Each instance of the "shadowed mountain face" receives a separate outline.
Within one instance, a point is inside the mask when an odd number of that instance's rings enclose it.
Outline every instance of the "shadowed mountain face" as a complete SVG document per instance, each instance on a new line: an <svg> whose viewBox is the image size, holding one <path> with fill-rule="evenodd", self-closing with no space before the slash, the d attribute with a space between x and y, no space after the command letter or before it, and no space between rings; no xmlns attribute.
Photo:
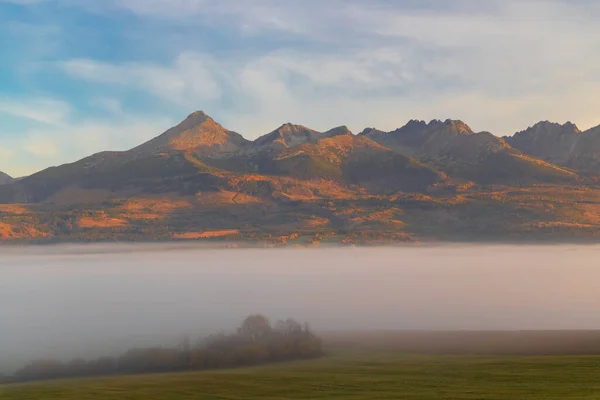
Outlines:
<svg viewBox="0 0 600 400"><path fill-rule="evenodd" d="M429 123L423 121L411 120L403 127L391 132L384 132L373 129L364 130L361 134L366 136L383 145L421 158L434 157L449 157L467 160L476 160L483 154L500 151L508 147L504 141L488 132L474 133L468 125L458 120L448 120L444 121L434 120Z"/></svg>
<svg viewBox="0 0 600 400"><path fill-rule="evenodd" d="M319 132L300 125L295 125L287 123L270 133L260 137L253 142L254 149L262 149L266 148L277 149L290 148L307 143L315 143L319 140L335 136L352 136L350 130L345 126L336 127L326 132Z"/></svg>
<svg viewBox="0 0 600 400"><path fill-rule="evenodd" d="M303 180L318 179L326 179L352 185L360 185L375 192L414 191L422 191L435 184L446 180L445 176L434 169L421 163L415 159L384 147L365 137L356 137L345 127L338 127L325 132L317 132L304 127L283 125L283 127L258 139L243 152L227 157L201 157L202 161L208 165L224 170L242 173L255 173L274 176L285 176Z"/></svg>
<svg viewBox="0 0 600 400"><path fill-rule="evenodd" d="M517 133L511 137L505 137L505 140L512 146L525 153L548 160L561 161L568 160L575 149L581 133L577 126L569 122L563 125L546 121L542 121L523 131Z"/></svg>
<svg viewBox="0 0 600 400"><path fill-rule="evenodd" d="M2 172L0 172L0 185L4 185L12 183L14 180L14 178L13 178L7 174Z"/></svg>
<svg viewBox="0 0 600 400"><path fill-rule="evenodd" d="M429 123L413 120L403 127L391 132L385 132L374 129L367 129L359 135L367 137L388 148L414 156L423 162L427 163L455 178L473 181L483 184L519 184L569 182L577 178L576 173L555 166L526 155L512 148L506 141L487 132L474 133L470 127L461 121L448 120L444 121L434 120Z"/></svg>
<svg viewBox="0 0 600 400"><path fill-rule="evenodd" d="M295 125L288 123L286 123L274 131L261 137L254 141L254 145L258 147L284 148L288 148L308 142L316 142L323 134L300 125Z"/></svg>
<svg viewBox="0 0 600 400"><path fill-rule="evenodd" d="M523 152L550 162L590 173L600 173L600 126L581 132L574 123L568 122L562 125L545 121L534 125L526 130L517 133L513 136L505 138L510 145Z"/></svg>

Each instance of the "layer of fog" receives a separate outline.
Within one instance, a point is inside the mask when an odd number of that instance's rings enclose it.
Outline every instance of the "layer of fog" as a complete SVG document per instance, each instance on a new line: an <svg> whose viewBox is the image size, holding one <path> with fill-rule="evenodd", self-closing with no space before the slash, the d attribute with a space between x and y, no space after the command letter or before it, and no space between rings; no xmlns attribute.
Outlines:
<svg viewBox="0 0 600 400"><path fill-rule="evenodd" d="M302 250L212 250L189 247L123 246L103 246L0 248L0 371L32 358L89 356L114 354L133 346L170 344L186 333L196 336L232 329L247 314L261 312L273 319L289 317L309 321L316 330L349 330L392 329L406 330L531 329L600 329L600 246L457 246Z"/></svg>

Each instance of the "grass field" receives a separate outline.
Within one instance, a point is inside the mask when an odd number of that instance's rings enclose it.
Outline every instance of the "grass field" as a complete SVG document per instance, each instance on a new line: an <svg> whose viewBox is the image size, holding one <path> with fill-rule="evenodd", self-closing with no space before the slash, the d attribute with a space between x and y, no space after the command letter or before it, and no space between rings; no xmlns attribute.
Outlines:
<svg viewBox="0 0 600 400"><path fill-rule="evenodd" d="M406 355L401 353L365 352L337 352L323 359L224 371L117 377L79 380L45 382L19 385L0 386L1 400L52 399L75 400L109 400L248 399L407 399L415 400L466 399L600 399L600 356L484 356Z"/></svg>

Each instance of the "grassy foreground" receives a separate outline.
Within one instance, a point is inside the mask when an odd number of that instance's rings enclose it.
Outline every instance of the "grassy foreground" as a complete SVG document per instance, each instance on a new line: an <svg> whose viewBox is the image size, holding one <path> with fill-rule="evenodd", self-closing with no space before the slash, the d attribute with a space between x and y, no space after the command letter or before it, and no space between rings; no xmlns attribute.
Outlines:
<svg viewBox="0 0 600 400"><path fill-rule="evenodd" d="M377 353L347 353L330 356L322 359L216 372L199 372L46 382L21 385L0 386L1 400L52 399L75 400L109 400L246 399L407 399L415 400L468 399L600 399L600 357L588 356L425 356Z"/></svg>

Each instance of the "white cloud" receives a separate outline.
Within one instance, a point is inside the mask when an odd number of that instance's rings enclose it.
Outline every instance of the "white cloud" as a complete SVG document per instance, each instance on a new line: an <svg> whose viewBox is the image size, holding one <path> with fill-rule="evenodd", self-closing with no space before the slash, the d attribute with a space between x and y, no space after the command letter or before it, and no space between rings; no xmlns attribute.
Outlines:
<svg viewBox="0 0 600 400"><path fill-rule="evenodd" d="M69 116L71 109L69 104L59 100L44 98L32 98L28 99L4 98L0 97L0 113L5 113L10 115L48 124L56 124L64 122Z"/></svg>
<svg viewBox="0 0 600 400"><path fill-rule="evenodd" d="M474 15L385 13L380 11L372 11L362 14L366 26L381 35L399 38L409 38L419 43L423 48L430 47L444 56L443 63L433 66L439 70L445 69L456 75L462 74L480 89L490 92L505 92L509 89L523 91L531 87L553 89L569 85L574 81L580 81L598 72L597 62L590 60L578 63L578 59L600 48L600 28L597 24L597 20L573 5L558 1L508 1L496 14Z"/></svg>
<svg viewBox="0 0 600 400"><path fill-rule="evenodd" d="M280 77L294 75L304 77L313 85L346 89L352 89L367 90L403 86L412 80L412 75L415 71L410 71L411 67L401 54L390 49L381 48L379 49L363 50L350 54L325 54L321 55L313 54L309 56L295 52L274 53L250 63L244 68L253 68L264 72L268 71Z"/></svg>
<svg viewBox="0 0 600 400"><path fill-rule="evenodd" d="M8 148L0 146L0 160L5 160L13 157L14 155L14 151Z"/></svg>
<svg viewBox="0 0 600 400"><path fill-rule="evenodd" d="M59 65L69 74L74 77L92 82L137 88L151 93L156 96L173 102L186 104L195 100L206 101L217 99L221 96L221 90L214 77L214 73L217 73L214 63L210 57L195 53L184 53L177 58L172 65L164 66L139 62L131 63L113 64L87 59L75 59L64 62Z"/></svg>
<svg viewBox="0 0 600 400"><path fill-rule="evenodd" d="M61 126L47 126L23 132L19 137L9 137L3 140L3 146L9 149L12 157L4 159L1 151L2 163L0 170L14 176L21 176L33 173L49 166L72 162L98 152L106 150L126 150L157 136L175 123L172 119L156 115L152 118L135 116L125 117L115 117L108 121L93 119L73 120Z"/></svg>
<svg viewBox="0 0 600 400"><path fill-rule="evenodd" d="M141 16L167 20L172 20L182 23L192 23L200 18L211 20L225 18L229 19L231 26L248 32L258 30L281 30L300 33L308 33L307 24L311 21L303 18L308 10L319 12L308 4L319 5L313 0L308 0L302 3L289 1L284 3L278 0L253 0L252 2L236 0L222 0L218 1L204 0L108 0L105 4L117 9L123 9ZM334 9L336 4L342 4L337 0L329 0L327 5L321 4L321 9ZM302 23L291 24L289 17L294 15L298 18L302 18Z"/></svg>
<svg viewBox="0 0 600 400"><path fill-rule="evenodd" d="M57 143L56 137L49 137L46 135L35 132L27 134L26 138L21 141L21 148L23 151L31 156L42 158L54 158L60 155L60 149Z"/></svg>
<svg viewBox="0 0 600 400"><path fill-rule="evenodd" d="M70 142L67 154L75 154L82 157L104 150L127 150L140 144L160 134L175 124L173 119L157 115L152 117L131 116L119 118L114 118L108 121L104 121L91 119L82 121L72 128L62 133L50 133L51 136L60 135L64 138L65 142Z"/></svg>
<svg viewBox="0 0 600 400"><path fill-rule="evenodd" d="M47 1L48 0L0 0L0 3L7 3L21 5L31 5L36 4Z"/></svg>
<svg viewBox="0 0 600 400"><path fill-rule="evenodd" d="M203 0L172 0L168 1L160 0L114 0L115 5L126 9L138 14L165 17L178 17L194 15L206 8L207 2Z"/></svg>
<svg viewBox="0 0 600 400"><path fill-rule="evenodd" d="M92 107L98 108L102 110L110 112L114 114L121 114L123 111L122 107L122 103L118 99L105 97L99 97L93 99L89 102Z"/></svg>
<svg viewBox="0 0 600 400"><path fill-rule="evenodd" d="M210 19L209 26L214 27L229 23L228 28L254 33L276 29L303 38L314 45L231 54L227 52L209 55L192 51L185 52L168 64L135 62L110 64L93 60L70 60L62 66L72 76L93 82L130 87L145 91L189 111L196 105L211 111L229 127L253 137L288 120L323 128L345 122L355 130L374 125L391 129L411 118L463 118L475 128L500 134L513 133L536 119L562 119L568 111L583 128L600 123L600 116L589 106L600 101L600 96L592 90L600 81L600 28L597 24L598 5L586 2L572 3L557 0L489 1L485 7L470 13L476 2L456 2L451 10L446 2L440 2L429 8L405 3L348 1L314 2L275 2L271 0L213 2L198 0L113 0L113 6L124 8L145 18L171 19L182 22Z"/></svg>

